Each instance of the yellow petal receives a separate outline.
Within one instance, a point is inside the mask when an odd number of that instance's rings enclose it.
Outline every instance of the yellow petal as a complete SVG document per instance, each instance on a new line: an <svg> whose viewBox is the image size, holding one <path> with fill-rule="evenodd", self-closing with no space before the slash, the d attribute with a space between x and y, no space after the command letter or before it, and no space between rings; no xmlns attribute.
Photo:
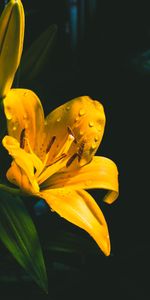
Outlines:
<svg viewBox="0 0 150 300"><path fill-rule="evenodd" d="M53 135L56 137L55 144L53 147L49 160L60 151L65 141L68 131L73 135L75 139L69 152L70 154L79 153L78 160L80 165L83 165L90 161L94 154L98 148L102 138L104 130L105 122L105 116L103 107L98 101L94 100L87 96L83 96L71 100L57 108L48 115L46 119L45 134L44 143L46 148Z"/></svg>
<svg viewBox="0 0 150 300"><path fill-rule="evenodd" d="M34 190L27 176L23 170L23 169L18 166L15 162L16 161L13 161L10 168L8 170L6 174L8 180L13 184L17 185L20 189L26 193L33 194L34 192Z"/></svg>
<svg viewBox="0 0 150 300"><path fill-rule="evenodd" d="M86 192L81 190L79 191L75 191L68 189L57 189L55 190L46 190L41 192L41 197L43 197L51 208L52 210L56 211L59 215L67 220L72 223L78 226L88 232L93 238L99 246L104 253L107 257L110 253L110 243L108 230L106 222L102 212L98 206L93 198Z"/></svg>
<svg viewBox="0 0 150 300"><path fill-rule="evenodd" d="M16 139L20 142L21 134L24 129L25 131L25 136L28 140L33 151L39 156L44 154L41 143L41 141L44 125L44 114L42 106L40 101L36 94L30 90L22 89L11 89L8 93L4 100L4 108L7 120L8 134Z"/></svg>
<svg viewBox="0 0 150 300"><path fill-rule="evenodd" d="M24 10L22 4L20 0L10 0L6 6L0 18L0 98L6 96L11 87L16 71L19 65L23 47L24 33Z"/></svg>
<svg viewBox="0 0 150 300"><path fill-rule="evenodd" d="M39 176L36 175L37 178L38 176L38 182L39 184L43 183L46 179L50 177L55 173L59 171L60 169L64 168L67 163L68 159L67 153L74 139L71 135L68 135L68 137L63 147L62 148L61 152L60 152L58 157L56 157L56 161L52 163L49 167L48 165ZM45 165L47 161L48 160L46 160Z"/></svg>
<svg viewBox="0 0 150 300"><path fill-rule="evenodd" d="M69 170L69 168L65 168L64 170L56 173L52 176L45 182L43 183L42 188L61 188L66 186L75 189L92 189L96 188L105 189L109 191L105 196L104 201L108 203L112 203L118 196L118 171L116 166L114 162L107 158L98 156L94 156L92 161L88 164L76 170Z"/></svg>
<svg viewBox="0 0 150 300"><path fill-rule="evenodd" d="M28 178L36 194L37 193L39 192L39 187L37 182L35 178L34 171L34 166L35 168L34 161L34 157L32 157L32 154L27 153L27 152L20 148L20 145L17 140L12 137L8 136L5 136L2 141L3 146L7 149L9 153L13 158L16 164L24 171ZM16 180L18 179L16 178L15 178ZM18 184L19 186L19 183Z"/></svg>

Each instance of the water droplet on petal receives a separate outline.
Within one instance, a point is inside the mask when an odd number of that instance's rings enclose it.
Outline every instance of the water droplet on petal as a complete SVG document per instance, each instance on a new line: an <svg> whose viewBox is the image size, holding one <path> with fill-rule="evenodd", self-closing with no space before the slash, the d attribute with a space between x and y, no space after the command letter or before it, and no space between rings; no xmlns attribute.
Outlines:
<svg viewBox="0 0 150 300"><path fill-rule="evenodd" d="M79 116L83 116L85 114L85 110L84 109L80 109L79 114Z"/></svg>
<svg viewBox="0 0 150 300"><path fill-rule="evenodd" d="M45 120L44 123L45 127L48 123L47 120Z"/></svg>
<svg viewBox="0 0 150 300"><path fill-rule="evenodd" d="M94 125L95 124L91 121L90 123L89 121L89 127L93 127Z"/></svg>
<svg viewBox="0 0 150 300"><path fill-rule="evenodd" d="M5 109L6 117L8 120L11 120L12 118L11 108L8 106L7 105Z"/></svg>
<svg viewBox="0 0 150 300"><path fill-rule="evenodd" d="M27 115L25 113L23 116L24 121L25 120L27 119Z"/></svg>
<svg viewBox="0 0 150 300"><path fill-rule="evenodd" d="M61 118L62 117L57 118L56 122L57 121L58 122L60 122Z"/></svg>
<svg viewBox="0 0 150 300"><path fill-rule="evenodd" d="M70 110L70 106L67 106L66 109L68 112Z"/></svg>
<svg viewBox="0 0 150 300"><path fill-rule="evenodd" d="M80 130L79 135L82 136L83 136L84 132Z"/></svg>
<svg viewBox="0 0 150 300"><path fill-rule="evenodd" d="M97 136L96 136L94 139L96 143L99 139Z"/></svg>
<svg viewBox="0 0 150 300"><path fill-rule="evenodd" d="M92 151L93 150L96 149L96 144L94 142L91 146Z"/></svg>
<svg viewBox="0 0 150 300"><path fill-rule="evenodd" d="M6 116L8 120L11 120L12 119L12 115L8 113L6 113Z"/></svg>
<svg viewBox="0 0 150 300"><path fill-rule="evenodd" d="M14 125L12 129L14 131L16 131L17 127Z"/></svg>
<svg viewBox="0 0 150 300"><path fill-rule="evenodd" d="M101 131L102 130L102 126L100 125L98 125L97 128L98 131Z"/></svg>
<svg viewBox="0 0 150 300"><path fill-rule="evenodd" d="M79 118L78 115L75 119L76 123L79 119Z"/></svg>

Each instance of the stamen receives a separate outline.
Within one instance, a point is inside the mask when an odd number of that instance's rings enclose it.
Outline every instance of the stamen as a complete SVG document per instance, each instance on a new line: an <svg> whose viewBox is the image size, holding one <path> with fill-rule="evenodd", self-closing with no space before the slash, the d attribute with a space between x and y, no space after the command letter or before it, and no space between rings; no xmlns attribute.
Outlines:
<svg viewBox="0 0 150 300"><path fill-rule="evenodd" d="M78 152L73 154L69 159L66 164L67 169L78 156L78 161L79 163L83 154L85 144L86 143L82 142L78 151Z"/></svg>
<svg viewBox="0 0 150 300"><path fill-rule="evenodd" d="M77 141L78 140L76 140L73 132L71 128L69 127L67 127L67 128L69 135L73 136L74 140L73 141L76 145Z"/></svg>
<svg viewBox="0 0 150 300"><path fill-rule="evenodd" d="M76 158L77 156L78 158L78 153L74 153L69 159L66 164L67 169L68 168Z"/></svg>
<svg viewBox="0 0 150 300"><path fill-rule="evenodd" d="M86 143L82 142L78 151L78 161L79 163L83 154L85 144Z"/></svg>
<svg viewBox="0 0 150 300"><path fill-rule="evenodd" d="M46 149L46 154L49 152L56 138L56 136L53 136L50 141Z"/></svg>
<svg viewBox="0 0 150 300"><path fill-rule="evenodd" d="M44 167L44 166L42 162L38 156L33 152L31 147L30 144L29 140L26 138L25 139L26 143L27 142L28 149L29 147L29 152L31 155L34 165L34 172L36 179L42 171Z"/></svg>
<svg viewBox="0 0 150 300"><path fill-rule="evenodd" d="M68 135L64 144L60 150L54 158L54 159L50 165L49 163L49 159L48 161L49 153L46 154L45 162L43 163L44 167L41 173L39 174L38 179L38 183L40 184L46 180L55 173L59 171L61 168L65 167L68 159L68 152L74 140L74 138L72 134L68 134ZM53 137L53 141L48 145L51 145L54 141L56 137Z"/></svg>
<svg viewBox="0 0 150 300"><path fill-rule="evenodd" d="M38 177L38 184L41 184L42 183L55 173L59 171L59 170L65 166L67 158L65 157L68 155L64 154L62 156L58 158L59 159L50 165L51 166L46 167Z"/></svg>
<svg viewBox="0 0 150 300"><path fill-rule="evenodd" d="M69 134L71 134L73 137L74 135L70 127L68 125L67 129Z"/></svg>
<svg viewBox="0 0 150 300"><path fill-rule="evenodd" d="M25 129L26 128L22 129L20 136L20 148L24 149L25 145Z"/></svg>
<svg viewBox="0 0 150 300"><path fill-rule="evenodd" d="M45 166L44 171L45 169L46 168L54 164L67 156L67 154L63 153L61 156L57 157L55 161L52 161L54 162L50 164Z"/></svg>
<svg viewBox="0 0 150 300"><path fill-rule="evenodd" d="M61 156L63 154L67 154L69 150L70 146L71 148L72 143L74 140L74 136L71 134L69 134L66 141L61 149L57 155L56 158Z"/></svg>

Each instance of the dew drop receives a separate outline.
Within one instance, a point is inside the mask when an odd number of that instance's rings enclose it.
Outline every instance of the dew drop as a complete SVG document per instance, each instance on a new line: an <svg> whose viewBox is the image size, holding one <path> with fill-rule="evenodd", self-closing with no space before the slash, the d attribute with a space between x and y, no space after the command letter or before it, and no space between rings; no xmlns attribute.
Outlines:
<svg viewBox="0 0 150 300"><path fill-rule="evenodd" d="M76 123L79 119L79 118L78 115L75 119Z"/></svg>
<svg viewBox="0 0 150 300"><path fill-rule="evenodd" d="M100 125L98 125L97 128L98 131L101 131L102 130L102 126Z"/></svg>
<svg viewBox="0 0 150 300"><path fill-rule="evenodd" d="M94 125L95 124L91 121L90 123L89 121L89 127L93 127Z"/></svg>
<svg viewBox="0 0 150 300"><path fill-rule="evenodd" d="M14 125L12 129L14 131L16 131L17 127Z"/></svg>
<svg viewBox="0 0 150 300"><path fill-rule="evenodd" d="M79 116L83 116L85 114L85 110L84 109L80 109L79 114Z"/></svg>
<svg viewBox="0 0 150 300"><path fill-rule="evenodd" d="M95 143L96 142L100 139L96 136L95 138L94 138Z"/></svg>
<svg viewBox="0 0 150 300"><path fill-rule="evenodd" d="M7 112L6 115L7 119L10 120L12 119L12 115Z"/></svg>
<svg viewBox="0 0 150 300"><path fill-rule="evenodd" d="M83 136L84 132L82 131L80 131L79 134L81 136Z"/></svg>
<svg viewBox="0 0 150 300"><path fill-rule="evenodd" d="M23 116L24 121L25 120L27 119L27 115L25 113Z"/></svg>
<svg viewBox="0 0 150 300"><path fill-rule="evenodd" d="M56 122L57 121L58 122L60 122L61 118L62 117L57 118Z"/></svg>
<svg viewBox="0 0 150 300"><path fill-rule="evenodd" d="M68 112L70 110L70 106L67 106L66 109Z"/></svg>
<svg viewBox="0 0 150 300"><path fill-rule="evenodd" d="M93 150L96 149L96 144L94 142L91 146L92 151Z"/></svg>
<svg viewBox="0 0 150 300"><path fill-rule="evenodd" d="M11 108L8 106L7 105L6 109L5 113L6 111L6 116L8 120L11 120L12 118Z"/></svg>
<svg viewBox="0 0 150 300"><path fill-rule="evenodd" d="M44 123L45 127L48 123L47 120L45 120Z"/></svg>

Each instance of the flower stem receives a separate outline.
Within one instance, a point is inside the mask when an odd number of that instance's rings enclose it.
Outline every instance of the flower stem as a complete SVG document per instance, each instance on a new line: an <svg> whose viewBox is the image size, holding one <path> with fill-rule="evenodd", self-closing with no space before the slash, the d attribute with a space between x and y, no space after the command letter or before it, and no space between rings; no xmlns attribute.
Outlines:
<svg viewBox="0 0 150 300"><path fill-rule="evenodd" d="M3 184L0 184L0 190L2 190L10 193L14 195L21 195L21 193L20 189L13 188Z"/></svg>

